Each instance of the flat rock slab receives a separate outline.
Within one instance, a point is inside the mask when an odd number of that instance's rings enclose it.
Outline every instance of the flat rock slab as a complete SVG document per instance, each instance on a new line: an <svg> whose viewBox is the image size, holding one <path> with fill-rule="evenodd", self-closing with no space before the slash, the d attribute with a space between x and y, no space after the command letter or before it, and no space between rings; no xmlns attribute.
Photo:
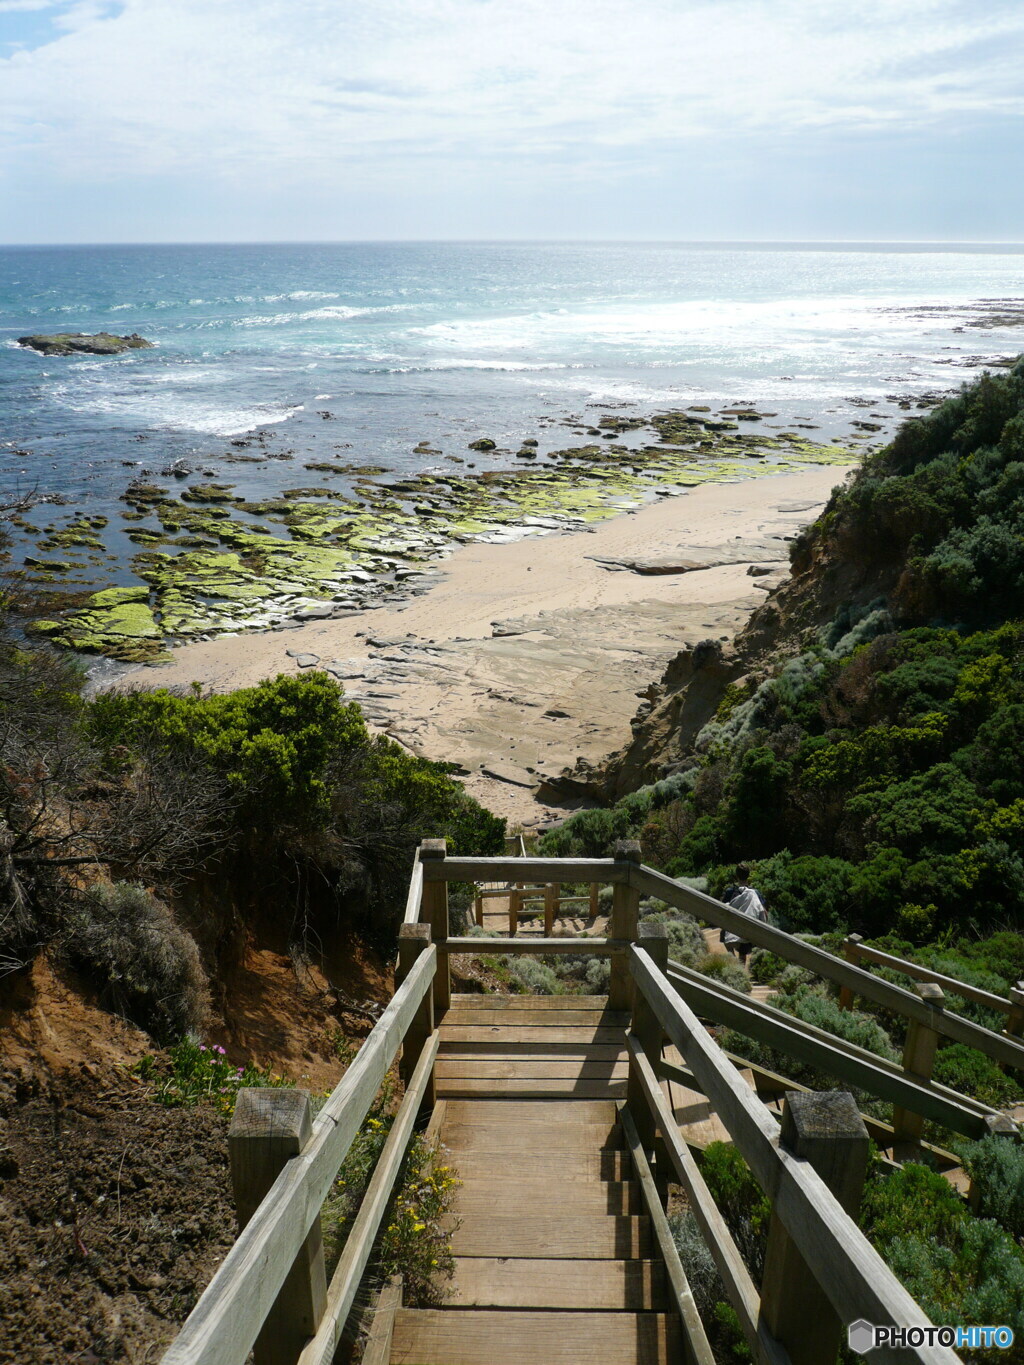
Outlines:
<svg viewBox="0 0 1024 1365"><path fill-rule="evenodd" d="M481 766L480 772L485 776L514 785L532 789L537 783L536 778L529 774L524 770L497 763L489 763Z"/></svg>
<svg viewBox="0 0 1024 1365"><path fill-rule="evenodd" d="M319 664L319 656L308 653L299 653L291 651L287 651L290 656L294 658L296 663L299 668L306 668L313 667Z"/></svg>

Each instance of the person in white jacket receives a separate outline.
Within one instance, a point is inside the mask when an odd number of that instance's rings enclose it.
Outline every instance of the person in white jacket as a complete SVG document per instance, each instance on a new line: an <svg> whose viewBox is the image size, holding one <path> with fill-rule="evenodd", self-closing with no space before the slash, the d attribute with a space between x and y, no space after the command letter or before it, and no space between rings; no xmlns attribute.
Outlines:
<svg viewBox="0 0 1024 1365"><path fill-rule="evenodd" d="M750 869L748 864L742 863L737 866L735 873L735 883L726 888L721 900L733 909L766 923L768 918L766 907L759 893L749 885ZM752 944L731 931L723 930L722 940L728 952L737 954L741 964L745 967Z"/></svg>

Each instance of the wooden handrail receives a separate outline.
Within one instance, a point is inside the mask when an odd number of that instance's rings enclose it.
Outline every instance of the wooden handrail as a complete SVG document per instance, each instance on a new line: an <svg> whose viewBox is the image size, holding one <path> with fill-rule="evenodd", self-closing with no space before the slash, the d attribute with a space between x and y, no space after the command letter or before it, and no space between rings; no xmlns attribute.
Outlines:
<svg viewBox="0 0 1024 1365"><path fill-rule="evenodd" d="M844 950L847 954L847 958L855 963L861 961L883 966L920 981L938 984L946 994L955 994L997 1012L1010 1015L1024 1003L1024 983L1018 983L1016 988L1011 988L1010 997L1006 998L964 982L915 962L889 954L863 942L857 935L850 935L844 941Z"/></svg>
<svg viewBox="0 0 1024 1365"><path fill-rule="evenodd" d="M624 953L633 945L630 939L588 938L530 938L472 937L449 937L446 942L436 944L441 952L451 954L459 953L552 954L571 954L605 956L615 953Z"/></svg>
<svg viewBox="0 0 1024 1365"><path fill-rule="evenodd" d="M698 1019L644 949L633 946L628 957L632 979L669 1037L680 1051L756 1178L773 1200L773 1208L808 1264L812 1265L839 1318L849 1323L862 1318L874 1323L903 1326L931 1326L925 1314L885 1264L813 1168L780 1145L778 1123L723 1056ZM922 1346L895 1350L880 1346L876 1352L880 1362L913 1359L933 1365L953 1365L959 1358L947 1348Z"/></svg>
<svg viewBox="0 0 1024 1365"><path fill-rule="evenodd" d="M413 864L403 921L404 924L415 924L420 922L421 907L423 886L423 867L418 850Z"/></svg>
<svg viewBox="0 0 1024 1365"><path fill-rule="evenodd" d="M668 979L694 1012L760 1041L884 1100L904 1106L967 1137L981 1138L1006 1117L990 1106L930 1081L926 1082L904 1072L898 1063L892 1062L764 1003L670 960Z"/></svg>
<svg viewBox="0 0 1024 1365"><path fill-rule="evenodd" d="M289 1160L249 1222L245 1226L164 1357L162 1365L243 1365L347 1154L421 1004L434 979L438 963L437 951L432 945L423 952L360 1049L356 1057L318 1115L310 1139L299 1155Z"/></svg>
<svg viewBox="0 0 1024 1365"><path fill-rule="evenodd" d="M654 896L710 924L738 934L745 940L841 985L850 987L855 993L928 1026L935 1025L941 1035L974 1048L1004 1065L1024 1072L1024 1045L1015 1038L993 1032L958 1015L945 1013L936 1023L927 1004L914 994L768 924L759 921L643 865L627 864L631 885L644 894Z"/></svg>
<svg viewBox="0 0 1024 1365"><path fill-rule="evenodd" d="M629 880L628 862L614 859L584 859L485 857L448 857L429 862L425 867L426 882L448 881L489 882L575 882L624 883Z"/></svg>
<svg viewBox="0 0 1024 1365"><path fill-rule="evenodd" d="M372 1249L373 1244L401 1167L423 1098L430 1084L441 1037L436 1031L423 1049L400 1108L395 1118L346 1242L328 1290L325 1312L315 1336L300 1353L297 1365L331 1365Z"/></svg>

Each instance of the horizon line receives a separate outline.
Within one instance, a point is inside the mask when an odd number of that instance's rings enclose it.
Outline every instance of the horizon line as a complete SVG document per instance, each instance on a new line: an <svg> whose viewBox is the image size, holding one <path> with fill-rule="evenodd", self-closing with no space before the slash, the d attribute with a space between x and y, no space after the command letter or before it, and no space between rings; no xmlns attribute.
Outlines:
<svg viewBox="0 0 1024 1365"><path fill-rule="evenodd" d="M752 238L522 237L511 238L487 237L458 238L426 237L352 237L348 238L190 239L169 240L150 239L103 241L0 242L0 249L36 250L78 248L200 247L261 246L435 246L439 245L488 246L571 245L582 246L633 246L767 248L811 248L927 247L935 249L968 248L996 248L1024 251L1024 241L996 239L938 238Z"/></svg>

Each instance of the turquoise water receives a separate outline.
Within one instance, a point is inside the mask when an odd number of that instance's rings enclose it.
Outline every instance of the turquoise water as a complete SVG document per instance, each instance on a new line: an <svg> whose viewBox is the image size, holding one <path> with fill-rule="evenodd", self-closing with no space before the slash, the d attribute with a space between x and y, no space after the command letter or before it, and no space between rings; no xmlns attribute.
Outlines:
<svg viewBox="0 0 1024 1365"><path fill-rule="evenodd" d="M849 398L866 399L895 417L899 397L954 387L972 374L971 363L1024 348L1024 329L972 325L1024 293L1024 248L914 249L732 248L688 245L514 244L320 245L0 248L0 484L6 494L28 487L65 494L77 508L112 508L129 478L154 475L179 456L249 491L295 484L302 461L332 459L410 470L437 464L441 456L413 450L423 440L441 454L467 456L467 442L483 434L514 450L523 437L535 437L544 451L571 443L562 421L598 404L622 411L746 399L770 402L784 421L793 416L841 429ZM15 344L25 331L100 330L141 333L157 347L116 358L44 358ZM268 433L260 463L224 464L237 441L258 427ZM501 453L474 460L508 465Z"/></svg>

